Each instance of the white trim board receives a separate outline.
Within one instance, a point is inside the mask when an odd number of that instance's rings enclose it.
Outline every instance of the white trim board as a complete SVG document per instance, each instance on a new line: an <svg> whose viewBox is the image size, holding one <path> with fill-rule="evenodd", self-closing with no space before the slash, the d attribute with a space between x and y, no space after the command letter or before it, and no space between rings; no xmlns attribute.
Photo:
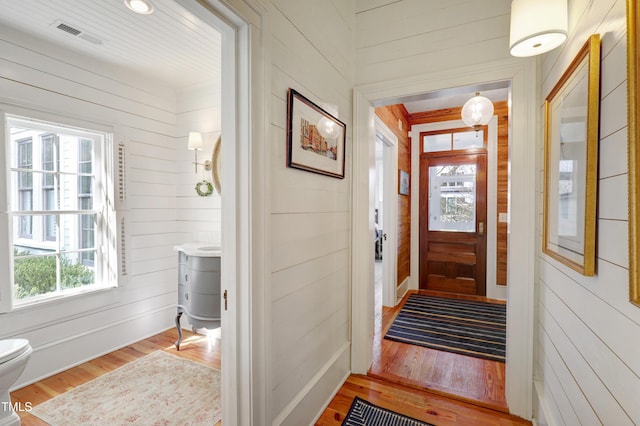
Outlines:
<svg viewBox="0 0 640 426"><path fill-rule="evenodd" d="M397 99L437 90L486 82L511 80L512 98L510 142L511 182L511 219L509 240L519 244L509 243L509 255L507 309L507 354L506 389L507 403L512 414L528 419L532 419L533 391L533 345L535 258L535 191L529 190L531 182L536 182L535 153L538 112L536 105L536 72L535 59L509 59L490 63L473 65L446 72L438 72L415 77L360 86L354 89L353 193L352 312L352 370L356 373L365 373L370 366L373 334L373 300L371 278L373 271L372 236L373 220L371 212L372 194L369 182L375 133L373 127L373 104L383 105L387 99Z"/></svg>

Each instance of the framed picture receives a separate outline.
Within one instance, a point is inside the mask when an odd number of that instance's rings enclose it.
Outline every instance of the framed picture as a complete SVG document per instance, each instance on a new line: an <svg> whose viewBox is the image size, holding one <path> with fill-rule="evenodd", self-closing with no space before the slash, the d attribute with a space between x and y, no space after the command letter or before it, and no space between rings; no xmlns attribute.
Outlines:
<svg viewBox="0 0 640 426"><path fill-rule="evenodd" d="M409 175L406 171L400 170L399 171L399 191L398 189L399 194L404 195L409 195L409 190L410 184Z"/></svg>
<svg viewBox="0 0 640 426"><path fill-rule="evenodd" d="M287 128L288 141L287 166L339 178L344 178L345 170L345 149L346 125L318 106L295 90L290 88L288 93Z"/></svg>
<svg viewBox="0 0 640 426"><path fill-rule="evenodd" d="M629 273L630 301L640 306L640 219L640 159L640 117L640 87L638 83L640 68L640 34L638 27L640 20L640 9L636 0L627 0L627 53L628 75L627 83L628 91L628 139L629 219Z"/></svg>
<svg viewBox="0 0 640 426"><path fill-rule="evenodd" d="M545 104L545 164L543 252L588 277L595 274L597 184L599 123L600 47L600 37L595 33L583 46L546 99Z"/></svg>

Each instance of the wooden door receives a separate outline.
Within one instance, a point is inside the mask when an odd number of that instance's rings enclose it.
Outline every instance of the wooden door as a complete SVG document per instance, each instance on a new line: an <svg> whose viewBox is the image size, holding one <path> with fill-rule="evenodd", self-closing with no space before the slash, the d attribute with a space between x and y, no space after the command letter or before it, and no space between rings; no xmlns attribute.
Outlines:
<svg viewBox="0 0 640 426"><path fill-rule="evenodd" d="M486 170L486 153L447 155L435 154L421 154L420 169L420 288L425 289L486 296Z"/></svg>

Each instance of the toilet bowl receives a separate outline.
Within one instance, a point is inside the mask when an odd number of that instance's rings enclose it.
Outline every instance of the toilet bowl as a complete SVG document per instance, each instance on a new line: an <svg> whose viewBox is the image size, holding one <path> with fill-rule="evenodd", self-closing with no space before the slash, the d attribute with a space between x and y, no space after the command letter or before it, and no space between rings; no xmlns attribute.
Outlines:
<svg viewBox="0 0 640 426"><path fill-rule="evenodd" d="M0 426L15 426L20 425L20 418L13 409L13 405L10 398L9 389L21 375L32 353L32 349L27 339L9 339L7 340L0 340Z"/></svg>

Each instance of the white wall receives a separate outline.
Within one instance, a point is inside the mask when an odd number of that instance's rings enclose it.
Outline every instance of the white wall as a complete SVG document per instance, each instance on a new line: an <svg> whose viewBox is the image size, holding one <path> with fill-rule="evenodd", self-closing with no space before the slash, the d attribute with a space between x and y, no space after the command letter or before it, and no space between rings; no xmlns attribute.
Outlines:
<svg viewBox="0 0 640 426"><path fill-rule="evenodd" d="M598 32L602 37L599 175L599 201L597 255L597 274L593 277L584 277L545 255L539 255L540 278L537 288L537 358L535 368L536 396L550 425L601 424L637 424L640 420L640 405L637 400L640 381L640 310L628 301L627 202L627 186L626 41L625 0L569 0L570 36L566 45L541 57L542 79L540 98L542 102L589 36ZM540 139L538 160L541 182L543 178L543 141ZM542 216L542 193L538 201L538 211Z"/></svg>
<svg viewBox="0 0 640 426"><path fill-rule="evenodd" d="M319 2L315 0L274 0L268 3L270 68L271 125L268 151L271 157L269 165L270 211L269 247L271 268L270 287L271 312L269 348L270 416L275 424L309 424L315 415L320 413L349 371L350 270L351 154L352 94L354 71L353 45L354 31L353 1L340 0ZM287 88L294 88L314 102L332 104L338 107L339 117L347 126L345 179L337 179L286 167Z"/></svg>
<svg viewBox="0 0 640 426"><path fill-rule="evenodd" d="M34 352L25 372L15 386L18 387L171 327L175 318L177 258L172 246L204 229L214 238L219 235L219 198L197 199L187 191L186 177L191 166L189 153L186 149L186 132L178 131L178 125L190 125L199 111L183 92L179 101L175 92L152 81L71 53L0 27L0 101L9 112L16 105L95 123L113 128L115 143L124 143L126 151L127 192L126 235L128 277L119 288L0 315L0 339L18 337L30 339ZM220 123L214 119L204 123L206 131L213 131ZM6 185L6 176L0 176L0 184ZM213 108L219 101L201 108ZM176 115L178 111L192 113Z"/></svg>
<svg viewBox="0 0 640 426"><path fill-rule="evenodd" d="M196 183L205 180L213 183L211 171L205 171L203 166L198 166L198 173L194 168L194 152L187 149L187 136L190 131L197 131L202 133L204 149L198 152L198 162L211 161L213 149L221 130L221 91L220 82L197 85L179 90L177 94L177 103L176 156L177 162L176 166L177 228L180 242L199 241L209 242L214 245L220 245L221 239L220 231L221 225L221 197L215 189L209 197L200 197L195 190Z"/></svg>
<svg viewBox="0 0 640 426"><path fill-rule="evenodd" d="M423 0L356 0L356 83L360 85L380 81L390 80L454 69L472 64L488 63L509 58L508 43L510 12L510 0L447 1Z"/></svg>

